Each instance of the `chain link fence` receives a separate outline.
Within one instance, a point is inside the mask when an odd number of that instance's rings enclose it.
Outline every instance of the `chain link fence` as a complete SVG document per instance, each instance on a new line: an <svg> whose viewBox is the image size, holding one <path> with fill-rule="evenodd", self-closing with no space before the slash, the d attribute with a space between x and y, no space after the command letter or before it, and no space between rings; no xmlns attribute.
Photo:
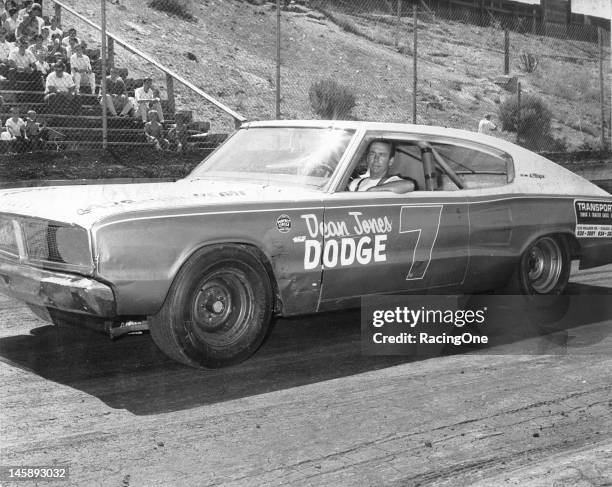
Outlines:
<svg viewBox="0 0 612 487"><path fill-rule="evenodd" d="M412 2L405 0L365 0L350 2L342 0L319 0L302 4L292 3L282 11L281 32L281 117L286 118L316 116L328 117L330 112L320 109L321 103L312 103L312 92L322 80L331 80L354 97L337 97L337 104L353 110L336 109L356 119L395 122L412 122L475 130L488 113L498 129L492 133L538 151L561 151L599 148L609 138L610 116L610 92L609 87L610 43L609 32L591 25L546 24L524 11L524 16L498 14L489 10L480 11L444 7L438 2ZM321 45L299 43L300 18L311 22L313 31L320 31ZM327 100L332 100L337 93L328 88ZM321 50L327 50L326 59L321 56ZM308 64L317 69L304 70Z"/></svg>
<svg viewBox="0 0 612 487"><path fill-rule="evenodd" d="M531 6L514 5L514 11L449 6L448 0L364 0L238 1L202 6L190 0L156 0L145 5L135 0L107 0L109 30L120 24L131 33L132 43L122 43L109 35L107 69L103 77L100 32L91 23L101 25L100 0L47 0L38 15L44 24L42 42L33 35L25 41L36 60L25 70L0 58L1 123L15 117L30 126L26 135L6 129L0 147L3 152L46 149L59 150L109 145L146 146L179 151L215 146L237 123L231 109L250 119L351 118L361 120L439 125L477 131L487 114L497 129L491 133L538 151L568 151L599 148L610 140L610 32L592 25L544 23ZM157 50L147 51L147 40L158 35L173 49L190 49L176 56L179 72L194 80L199 88L224 103L210 103L197 91L179 82L156 60ZM202 30L208 41L200 50L187 44L179 31L187 25ZM63 74L77 83L70 91L55 78L56 62L63 62ZM106 126L102 120L101 84L106 75L108 93ZM200 8L216 17L207 24L194 22ZM163 30L144 11L164 11ZM71 55L80 50L83 56L71 65ZM146 81L147 98L138 98ZM55 39L52 33L59 28L64 32ZM143 14L129 17L125 9ZM58 85L49 87L50 77Z"/></svg>

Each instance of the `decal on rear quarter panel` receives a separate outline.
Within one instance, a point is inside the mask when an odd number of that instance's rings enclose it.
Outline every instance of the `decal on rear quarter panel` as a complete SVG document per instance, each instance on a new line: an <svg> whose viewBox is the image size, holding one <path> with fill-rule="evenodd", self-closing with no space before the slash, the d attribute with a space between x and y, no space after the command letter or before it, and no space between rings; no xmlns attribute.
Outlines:
<svg viewBox="0 0 612 487"><path fill-rule="evenodd" d="M574 200L574 206L576 217L576 228L575 232L577 237L602 238L612 237L612 202L581 200Z"/></svg>

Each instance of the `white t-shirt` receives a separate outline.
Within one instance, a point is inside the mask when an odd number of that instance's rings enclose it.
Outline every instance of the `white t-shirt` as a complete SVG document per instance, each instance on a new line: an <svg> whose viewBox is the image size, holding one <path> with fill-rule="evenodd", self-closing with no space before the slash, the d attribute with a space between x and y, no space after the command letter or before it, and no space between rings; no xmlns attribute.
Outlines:
<svg viewBox="0 0 612 487"><path fill-rule="evenodd" d="M25 129L26 125L22 118L18 118L16 122L10 116L5 123L8 132L14 137L21 136L21 128Z"/></svg>
<svg viewBox="0 0 612 487"><path fill-rule="evenodd" d="M80 57L75 53L70 56L70 66L72 71L77 69L81 72L88 71L92 71L91 65L89 57L84 54Z"/></svg>
<svg viewBox="0 0 612 487"><path fill-rule="evenodd" d="M11 52L16 48L15 44L7 41L0 43L0 59L4 60L9 59Z"/></svg>
<svg viewBox="0 0 612 487"><path fill-rule="evenodd" d="M352 181L349 186L349 191L366 191L370 188L374 187L378 185L382 178L373 179L369 177L369 170L361 177ZM402 178L398 176L390 176L383 182L385 183L398 181L402 181Z"/></svg>
<svg viewBox="0 0 612 487"><path fill-rule="evenodd" d="M482 119L479 123L478 132L479 133L489 134L491 131L496 129L497 127L490 120L486 119Z"/></svg>
<svg viewBox="0 0 612 487"><path fill-rule="evenodd" d="M48 93L51 86L55 87L57 92L69 92L69 89L74 87L75 85L74 81L72 77L69 73L64 72L61 78L56 75L55 70L47 76L46 83L46 92Z"/></svg>
<svg viewBox="0 0 612 487"><path fill-rule="evenodd" d="M19 68L26 68L32 64L36 64L36 58L32 52L26 49L23 55L20 54L19 49L16 49L11 52L9 56L9 60L14 61L18 69Z"/></svg>

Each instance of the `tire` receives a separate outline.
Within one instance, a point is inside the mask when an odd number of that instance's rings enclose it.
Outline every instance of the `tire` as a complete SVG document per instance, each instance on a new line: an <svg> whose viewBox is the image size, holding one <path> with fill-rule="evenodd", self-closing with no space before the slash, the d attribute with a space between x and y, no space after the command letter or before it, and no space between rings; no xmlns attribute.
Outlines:
<svg viewBox="0 0 612 487"><path fill-rule="evenodd" d="M161 310L149 319L150 332L155 343L161 351L174 360L195 367L217 368L238 363L248 358L259 348L268 331L272 313L273 298L269 276L260 259L244 246L216 246L200 249L182 266L171 287Z"/></svg>
<svg viewBox="0 0 612 487"><path fill-rule="evenodd" d="M543 295L556 296L562 294L568 282L571 268L570 250L566 239L561 236L548 235L538 238L529 246L521 256L516 269L508 284L507 290L509 294L521 294L530 296Z"/></svg>

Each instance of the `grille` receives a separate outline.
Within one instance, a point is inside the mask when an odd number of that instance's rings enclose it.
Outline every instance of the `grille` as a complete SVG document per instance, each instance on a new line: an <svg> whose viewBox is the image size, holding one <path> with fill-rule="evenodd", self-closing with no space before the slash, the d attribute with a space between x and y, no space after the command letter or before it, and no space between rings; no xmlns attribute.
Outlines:
<svg viewBox="0 0 612 487"><path fill-rule="evenodd" d="M29 259L56 262L61 263L65 262L59 252L57 245L57 233L60 226L41 221L28 221L23 223L23 228L26 239Z"/></svg>

